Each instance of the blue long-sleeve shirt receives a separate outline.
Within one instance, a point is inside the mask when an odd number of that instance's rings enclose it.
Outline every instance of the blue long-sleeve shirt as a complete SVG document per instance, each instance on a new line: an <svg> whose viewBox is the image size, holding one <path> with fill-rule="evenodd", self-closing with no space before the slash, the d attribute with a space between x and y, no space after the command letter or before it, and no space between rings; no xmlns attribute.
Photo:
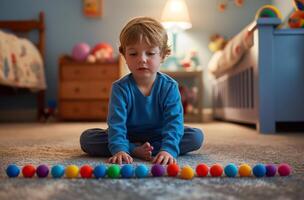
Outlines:
<svg viewBox="0 0 304 200"><path fill-rule="evenodd" d="M183 119L183 109L177 82L170 77L162 73L158 72L149 96L144 96L137 86L132 74L127 75L121 79L113 83L112 88L107 122L109 127L108 134L109 132L109 144L108 146L111 153L113 155L120 151L124 151L131 154L135 146L128 141L128 134L136 135L147 134L160 134L162 139L161 144L161 149L170 153L173 157L177 157L179 153L179 143L184 132Z"/></svg>

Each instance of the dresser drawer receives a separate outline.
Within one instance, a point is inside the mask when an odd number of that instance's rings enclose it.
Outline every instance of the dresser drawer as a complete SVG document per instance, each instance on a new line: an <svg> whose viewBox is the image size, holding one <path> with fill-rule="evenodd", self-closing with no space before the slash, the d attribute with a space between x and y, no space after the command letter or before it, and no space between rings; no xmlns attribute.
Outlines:
<svg viewBox="0 0 304 200"><path fill-rule="evenodd" d="M107 116L108 109L108 105L107 101L60 101L59 110L59 114L61 119L80 120L88 119L89 120L97 119L102 120L106 120Z"/></svg>
<svg viewBox="0 0 304 200"><path fill-rule="evenodd" d="M61 82L60 87L60 98L63 99L108 99L110 94L111 90L112 81L102 80L104 81L89 81L85 82L77 81L67 81Z"/></svg>
<svg viewBox="0 0 304 200"><path fill-rule="evenodd" d="M111 81L118 79L119 75L119 70L117 66L117 64L102 64L102 66L85 64L81 66L69 65L65 65L61 67L61 80L67 80L71 81L76 80L113 80Z"/></svg>

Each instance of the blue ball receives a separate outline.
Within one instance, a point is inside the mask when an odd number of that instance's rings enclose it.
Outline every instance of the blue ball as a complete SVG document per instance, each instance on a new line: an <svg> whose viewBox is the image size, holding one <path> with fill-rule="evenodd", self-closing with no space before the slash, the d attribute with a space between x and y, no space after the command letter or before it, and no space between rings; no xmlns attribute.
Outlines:
<svg viewBox="0 0 304 200"><path fill-rule="evenodd" d="M146 166L147 165L142 164L138 166L137 166L135 170L135 173L136 177L140 178L144 178L144 177L148 176L149 170Z"/></svg>
<svg viewBox="0 0 304 200"><path fill-rule="evenodd" d="M53 178L60 178L64 175L65 169L63 165L56 165L54 166L53 166L51 170L51 174Z"/></svg>
<svg viewBox="0 0 304 200"><path fill-rule="evenodd" d="M224 171L226 175L226 176L231 177L236 177L238 172L238 169L236 165L232 163L229 163L224 169Z"/></svg>
<svg viewBox="0 0 304 200"><path fill-rule="evenodd" d="M121 169L121 176L124 178L129 178L133 177L134 173L134 169L132 165L128 164L124 165Z"/></svg>
<svg viewBox="0 0 304 200"><path fill-rule="evenodd" d="M253 170L253 174L257 177L262 177L266 175L266 168L264 164L258 164L254 166Z"/></svg>
<svg viewBox="0 0 304 200"><path fill-rule="evenodd" d="M20 171L19 167L18 166L14 164L11 164L7 167L6 172L9 178L10 177L17 177L19 175Z"/></svg>
<svg viewBox="0 0 304 200"><path fill-rule="evenodd" d="M102 178L106 176L107 171L107 167L104 165L97 165L94 169L93 173L94 173L95 178Z"/></svg>

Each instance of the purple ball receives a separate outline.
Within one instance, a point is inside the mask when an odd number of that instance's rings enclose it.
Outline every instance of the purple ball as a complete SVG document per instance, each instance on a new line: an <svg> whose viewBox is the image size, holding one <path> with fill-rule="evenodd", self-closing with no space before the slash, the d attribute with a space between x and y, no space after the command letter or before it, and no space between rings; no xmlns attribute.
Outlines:
<svg viewBox="0 0 304 200"><path fill-rule="evenodd" d="M156 164L152 166L151 171L152 175L155 177L160 177L164 175L165 174L165 170L164 166L163 166L159 164Z"/></svg>
<svg viewBox="0 0 304 200"><path fill-rule="evenodd" d="M86 43L79 43L75 45L72 50L72 56L75 60L80 61L85 61L90 52L90 46Z"/></svg>
<svg viewBox="0 0 304 200"><path fill-rule="evenodd" d="M277 172L276 166L273 164L267 164L266 167L266 176L268 177L272 177L276 175L276 170Z"/></svg>
<svg viewBox="0 0 304 200"><path fill-rule="evenodd" d="M288 176L290 175L292 170L291 166L285 163L283 163L279 165L278 168L278 172L280 175L281 176Z"/></svg>
<svg viewBox="0 0 304 200"><path fill-rule="evenodd" d="M47 165L39 165L36 170L36 173L39 178L43 178L48 176L49 172L49 169Z"/></svg>

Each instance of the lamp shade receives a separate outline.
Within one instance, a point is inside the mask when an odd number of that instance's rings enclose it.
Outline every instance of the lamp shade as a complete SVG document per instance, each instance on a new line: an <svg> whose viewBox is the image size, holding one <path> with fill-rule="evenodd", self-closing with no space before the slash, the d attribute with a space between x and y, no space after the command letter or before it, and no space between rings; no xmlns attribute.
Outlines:
<svg viewBox="0 0 304 200"><path fill-rule="evenodd" d="M168 0L165 6L162 14L161 21L165 28L170 29L183 29L183 30L191 28L192 26L189 15L188 9L185 1L183 0Z"/></svg>

